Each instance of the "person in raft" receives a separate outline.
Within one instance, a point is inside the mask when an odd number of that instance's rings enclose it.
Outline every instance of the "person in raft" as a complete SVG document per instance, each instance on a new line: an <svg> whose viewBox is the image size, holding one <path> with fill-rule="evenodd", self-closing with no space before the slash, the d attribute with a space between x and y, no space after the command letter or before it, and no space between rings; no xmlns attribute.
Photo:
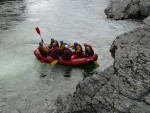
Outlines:
<svg viewBox="0 0 150 113"><path fill-rule="evenodd" d="M51 44L53 45L53 46L50 52L50 57L54 58L55 59L59 59L60 54L60 50L59 47L57 47L56 43Z"/></svg>
<svg viewBox="0 0 150 113"><path fill-rule="evenodd" d="M40 44L39 45L38 49L43 57L47 57L48 56L48 52L49 52L47 47L43 46L43 41L42 41L38 43Z"/></svg>
<svg viewBox="0 0 150 113"><path fill-rule="evenodd" d="M91 45L90 45L86 43L84 43L85 51L85 55L88 56L93 56L94 55L94 51Z"/></svg>
<svg viewBox="0 0 150 113"><path fill-rule="evenodd" d="M58 48L59 46L59 44L57 40L54 40L54 38L51 38L51 41L48 47L50 48L48 49L52 49L53 45L54 42Z"/></svg>
<svg viewBox="0 0 150 113"><path fill-rule="evenodd" d="M82 49L81 45L76 42L73 43L75 44L70 47L75 50L73 53L74 55L70 58L75 59L83 57L82 56L83 49Z"/></svg>
<svg viewBox="0 0 150 113"><path fill-rule="evenodd" d="M73 53L71 49L69 49L69 45L65 45L65 49L62 56L62 59L67 61L71 60L71 55L72 57Z"/></svg>
<svg viewBox="0 0 150 113"><path fill-rule="evenodd" d="M59 46L60 50L60 55L62 56L63 53L65 49L65 45L68 44L63 42L65 41L61 40L60 41L60 48Z"/></svg>

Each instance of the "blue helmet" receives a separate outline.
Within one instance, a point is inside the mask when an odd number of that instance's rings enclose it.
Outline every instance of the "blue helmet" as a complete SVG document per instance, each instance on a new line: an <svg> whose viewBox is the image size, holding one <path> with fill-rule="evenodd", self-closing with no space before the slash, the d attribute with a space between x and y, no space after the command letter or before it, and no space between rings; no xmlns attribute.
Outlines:
<svg viewBox="0 0 150 113"><path fill-rule="evenodd" d="M56 43L53 43L53 47L56 47Z"/></svg>
<svg viewBox="0 0 150 113"><path fill-rule="evenodd" d="M74 42L75 47L77 45L79 44L76 42Z"/></svg>
<svg viewBox="0 0 150 113"><path fill-rule="evenodd" d="M70 44L68 44L68 45L70 49Z"/></svg>
<svg viewBox="0 0 150 113"><path fill-rule="evenodd" d="M60 44L63 44L63 40L60 40Z"/></svg>
<svg viewBox="0 0 150 113"><path fill-rule="evenodd" d="M54 41L54 38L51 38L51 41Z"/></svg>

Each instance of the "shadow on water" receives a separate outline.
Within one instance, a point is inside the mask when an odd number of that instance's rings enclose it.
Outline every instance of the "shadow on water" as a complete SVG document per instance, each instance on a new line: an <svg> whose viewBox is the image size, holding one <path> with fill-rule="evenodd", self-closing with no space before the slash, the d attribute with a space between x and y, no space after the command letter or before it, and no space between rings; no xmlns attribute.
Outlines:
<svg viewBox="0 0 150 113"><path fill-rule="evenodd" d="M97 67L96 67L94 63L89 63L91 64L81 66L77 66L71 67L67 66L67 70L66 68L64 75L62 76L66 77L70 77L71 75L72 68L73 69L77 69L81 70L83 77L85 78L92 75L92 74Z"/></svg>
<svg viewBox="0 0 150 113"><path fill-rule="evenodd" d="M54 74L58 75L62 75L64 77L68 77L75 76L80 74L84 77L82 78L85 78L92 75L94 72L95 74L95 69L97 68L95 64L93 63L87 64L89 65L77 66L72 66L58 65L59 64L55 65L52 65L48 63L44 64L41 64L39 71L40 77L45 77L45 76Z"/></svg>
<svg viewBox="0 0 150 113"><path fill-rule="evenodd" d="M24 15L26 11L26 2L23 0L1 0L0 3L0 21L1 19L0 24L0 30L8 30L16 24L16 22L20 22L25 20L25 15Z"/></svg>

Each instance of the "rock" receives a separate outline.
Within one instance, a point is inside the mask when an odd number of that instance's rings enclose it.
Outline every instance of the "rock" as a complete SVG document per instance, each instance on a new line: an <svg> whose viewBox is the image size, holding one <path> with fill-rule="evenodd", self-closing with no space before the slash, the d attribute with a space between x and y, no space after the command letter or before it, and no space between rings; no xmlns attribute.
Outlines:
<svg viewBox="0 0 150 113"><path fill-rule="evenodd" d="M137 29L128 33L124 33L123 35L118 36L111 46L110 51L114 59L114 64L103 71L90 77L86 78L77 85L76 90L73 95L69 95L64 97L59 96L55 104L55 112L58 113L114 113L140 113L138 112L145 113L150 113L150 27L146 27Z"/></svg>
<svg viewBox="0 0 150 113"><path fill-rule="evenodd" d="M150 113L150 107L149 109L150 106L145 103L141 102L139 102L132 108L134 109L131 109L130 113Z"/></svg>
<svg viewBox="0 0 150 113"><path fill-rule="evenodd" d="M119 36L119 38L113 42L110 51L116 52L111 54L113 54L115 59L114 62L114 67L120 80L119 83L120 89L120 93L125 96L133 100L137 100L140 101L145 96L148 91L150 87L150 44L150 30L149 28L146 28L142 29L138 29L133 32L127 33L126 33L123 35ZM117 45L117 50L116 48Z"/></svg>
<svg viewBox="0 0 150 113"><path fill-rule="evenodd" d="M105 10L106 11L104 11L108 18L112 18L116 20L121 19L134 18L145 17L149 15L150 9L150 1L148 0L112 0L110 4Z"/></svg>
<svg viewBox="0 0 150 113"><path fill-rule="evenodd" d="M150 17L149 15L146 19L145 18L143 22L149 25L150 25Z"/></svg>
<svg viewBox="0 0 150 113"><path fill-rule="evenodd" d="M72 101L73 98L71 94L64 94L66 95L61 95L57 97L55 104L56 105L52 105L50 111L50 113L67 113L67 111L71 111L70 108L71 110L72 103L73 99Z"/></svg>

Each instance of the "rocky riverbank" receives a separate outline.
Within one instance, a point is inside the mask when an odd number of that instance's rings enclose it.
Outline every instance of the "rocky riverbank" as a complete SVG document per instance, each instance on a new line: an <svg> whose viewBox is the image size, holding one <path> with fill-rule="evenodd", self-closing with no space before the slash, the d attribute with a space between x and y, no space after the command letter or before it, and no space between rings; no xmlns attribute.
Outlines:
<svg viewBox="0 0 150 113"><path fill-rule="evenodd" d="M150 11L150 1L148 0L111 0L111 2L109 6L105 9L105 14L106 14L108 18L112 18L117 20L120 19L135 18L140 18L144 17L143 18L148 16Z"/></svg>
<svg viewBox="0 0 150 113"><path fill-rule="evenodd" d="M111 46L110 51L114 60L114 64L106 69L102 72L98 74L93 75L92 77L88 77L82 81L77 85L76 90L73 95L59 96L55 104L56 105L53 112L60 113L113 113L111 112L120 113L150 113L150 27L146 27L137 29L128 33L118 36Z"/></svg>

